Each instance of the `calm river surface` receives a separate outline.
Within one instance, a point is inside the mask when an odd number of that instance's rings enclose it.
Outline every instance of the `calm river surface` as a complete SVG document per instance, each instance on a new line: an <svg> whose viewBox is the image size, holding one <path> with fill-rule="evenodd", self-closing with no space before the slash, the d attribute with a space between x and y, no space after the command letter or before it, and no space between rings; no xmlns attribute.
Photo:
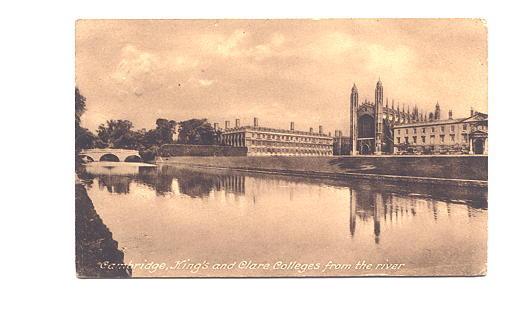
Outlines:
<svg viewBox="0 0 527 324"><path fill-rule="evenodd" d="M107 165L94 163L86 167L93 179L87 188L96 210L110 230L124 253L126 263L150 263L150 269L133 268L133 277L188 276L344 276L364 274L409 275L458 275L483 272L486 268L487 213L487 190L422 185L402 186L362 181L339 181L235 172L164 165L151 167L143 167L132 164ZM356 269L358 261L364 265L371 264L371 269ZM164 269L160 269L163 262L168 266Z"/></svg>

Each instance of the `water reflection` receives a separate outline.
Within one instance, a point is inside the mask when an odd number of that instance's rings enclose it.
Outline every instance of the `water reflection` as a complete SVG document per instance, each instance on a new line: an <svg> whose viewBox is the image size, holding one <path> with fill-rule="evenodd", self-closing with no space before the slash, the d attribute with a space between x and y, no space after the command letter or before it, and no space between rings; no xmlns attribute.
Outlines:
<svg viewBox="0 0 527 324"><path fill-rule="evenodd" d="M414 193L410 195L402 195L401 193L387 192L372 192L363 187L358 189L349 188L349 203L350 219L349 223L350 235L353 238L357 229L357 218L363 222L373 222L373 236L376 244L380 243L382 225L381 222L390 223L403 223L405 218L412 218L418 215L431 215L436 223L440 217L445 217L449 219L452 217L452 205L463 206L463 208L456 210L456 216L461 216L470 218L485 215L482 211L486 210L487 206L485 198L486 192L478 189L471 193L465 192L465 200L450 199L446 196L435 197L429 193Z"/></svg>
<svg viewBox="0 0 527 324"><path fill-rule="evenodd" d="M95 166L93 162L86 170L90 176L98 178L99 188L105 188L109 193L126 194L130 192L130 184L133 182L143 184L154 190L159 195L165 195L174 193L173 186L174 179L176 179L179 187L179 193L195 198L209 196L213 190L220 191L224 191L238 195L245 194L245 175L226 174L209 170L206 173L201 170L187 169L181 169L168 166L154 167L139 166L134 169L129 169L125 172L120 171L115 174L115 167L99 166Z"/></svg>
<svg viewBox="0 0 527 324"><path fill-rule="evenodd" d="M258 185L257 191L273 190L276 185L281 186L299 183L315 183L319 185L343 185L349 187L350 235L354 236L357 229L357 218L364 223L373 222L373 238L376 245L381 241L382 223L404 222L404 218L414 217L418 214L423 215L431 215L436 222L442 213L450 219L452 204L461 204L467 207L461 213L468 217L477 217L478 210L487 209L486 190L482 189L417 185L411 186L400 186L372 184L362 180L355 183L353 187L338 181L262 175L257 174L250 177L258 179L265 179L265 187ZM177 182L178 193L194 198L201 198L208 197L213 191L231 193L235 195L245 195L245 187L246 175L242 173L209 169L182 168L165 165L157 167L138 167L117 170L113 167L104 166L87 169L88 173L97 178L99 189L106 189L109 193L124 194L130 193L130 185L134 182L144 185L154 190L156 194L161 196L174 193L174 181ZM294 200L294 186L288 192L289 202ZM257 197L253 193L251 199L255 205ZM443 203L444 210L440 210L439 203Z"/></svg>
<svg viewBox="0 0 527 324"><path fill-rule="evenodd" d="M225 263L234 257L265 260L287 256L295 260L328 257L348 259L363 255L383 262L386 258L399 259L416 267L426 266L435 267L444 263L461 264L467 269L479 266L485 259L487 191L482 189L417 184L406 186L360 180L344 181L236 172L225 170L179 167L165 165L153 167L140 166L125 171L103 166L91 166L85 170L93 179L94 184L89 192L94 204L114 233L126 247L125 257L136 259L154 255L167 258L201 256L205 259L224 258ZM201 244L195 244L197 237Z"/></svg>

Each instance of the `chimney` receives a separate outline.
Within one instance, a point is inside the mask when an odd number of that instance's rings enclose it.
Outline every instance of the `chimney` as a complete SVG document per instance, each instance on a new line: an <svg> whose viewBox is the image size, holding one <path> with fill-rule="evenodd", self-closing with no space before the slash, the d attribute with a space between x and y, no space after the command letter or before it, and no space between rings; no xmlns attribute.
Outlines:
<svg viewBox="0 0 527 324"><path fill-rule="evenodd" d="M338 134L338 132L340 131L336 130L335 130L334 134L335 138L338 137L339 132Z"/></svg>
<svg viewBox="0 0 527 324"><path fill-rule="evenodd" d="M239 128L240 126L240 119L235 119L235 128Z"/></svg>
<svg viewBox="0 0 527 324"><path fill-rule="evenodd" d="M229 129L230 127L230 121L225 121L225 130Z"/></svg>
<svg viewBox="0 0 527 324"><path fill-rule="evenodd" d="M321 125L319 125L319 134L323 134L323 126Z"/></svg>
<svg viewBox="0 0 527 324"><path fill-rule="evenodd" d="M293 131L294 131L294 122L290 122L290 130Z"/></svg>
<svg viewBox="0 0 527 324"><path fill-rule="evenodd" d="M258 118L256 117L254 117L254 127L258 127Z"/></svg>
<svg viewBox="0 0 527 324"><path fill-rule="evenodd" d="M331 135L331 132L328 132L328 136L331 137L332 133Z"/></svg>
<svg viewBox="0 0 527 324"><path fill-rule="evenodd" d="M448 117L450 119L452 119L452 110L449 110Z"/></svg>
<svg viewBox="0 0 527 324"><path fill-rule="evenodd" d="M214 123L213 126L214 130L218 130L219 126L219 124L218 123Z"/></svg>
<svg viewBox="0 0 527 324"><path fill-rule="evenodd" d="M474 114L474 110L471 106L470 114L471 118Z"/></svg>
<svg viewBox="0 0 527 324"><path fill-rule="evenodd" d="M311 126L309 129L309 133L313 133L313 129Z"/></svg>

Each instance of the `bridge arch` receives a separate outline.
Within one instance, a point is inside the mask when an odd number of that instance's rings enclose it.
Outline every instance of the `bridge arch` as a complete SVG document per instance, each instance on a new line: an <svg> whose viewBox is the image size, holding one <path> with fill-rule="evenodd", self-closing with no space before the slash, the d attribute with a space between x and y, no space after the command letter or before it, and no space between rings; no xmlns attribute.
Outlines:
<svg viewBox="0 0 527 324"><path fill-rule="evenodd" d="M105 161L116 162L120 162L119 157L117 155L110 153L105 153L107 154L103 154L100 158L99 161Z"/></svg>
<svg viewBox="0 0 527 324"><path fill-rule="evenodd" d="M131 155L127 156L124 160L124 162L142 162L142 158L138 155Z"/></svg>

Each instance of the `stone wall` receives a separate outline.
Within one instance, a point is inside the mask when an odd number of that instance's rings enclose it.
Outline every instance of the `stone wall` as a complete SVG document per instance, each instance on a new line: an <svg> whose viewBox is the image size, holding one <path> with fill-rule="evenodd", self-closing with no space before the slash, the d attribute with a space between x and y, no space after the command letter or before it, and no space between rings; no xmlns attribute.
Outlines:
<svg viewBox="0 0 527 324"><path fill-rule="evenodd" d="M362 156L306 157L275 156L261 157L250 156L246 157L177 157L161 159L165 162L199 166L218 167L244 170L267 171L283 171L291 173L322 175L362 175L374 177L380 175L390 177L398 177L453 179L487 181L487 156Z"/></svg>
<svg viewBox="0 0 527 324"><path fill-rule="evenodd" d="M214 145L199 145L177 144L166 144L162 145L158 151L158 156L162 157L181 156L247 156L247 147L237 147Z"/></svg>

